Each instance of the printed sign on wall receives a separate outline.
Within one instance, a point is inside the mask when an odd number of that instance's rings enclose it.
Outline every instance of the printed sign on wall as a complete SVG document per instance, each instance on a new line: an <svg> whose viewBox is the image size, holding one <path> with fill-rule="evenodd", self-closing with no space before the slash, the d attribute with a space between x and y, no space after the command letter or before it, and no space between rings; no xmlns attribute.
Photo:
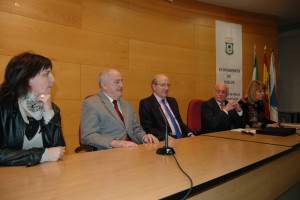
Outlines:
<svg viewBox="0 0 300 200"><path fill-rule="evenodd" d="M229 88L229 94L227 98L228 100L232 99L237 101L242 98L242 26L239 24L229 23L216 20L215 26L216 36L216 83L225 83Z"/></svg>

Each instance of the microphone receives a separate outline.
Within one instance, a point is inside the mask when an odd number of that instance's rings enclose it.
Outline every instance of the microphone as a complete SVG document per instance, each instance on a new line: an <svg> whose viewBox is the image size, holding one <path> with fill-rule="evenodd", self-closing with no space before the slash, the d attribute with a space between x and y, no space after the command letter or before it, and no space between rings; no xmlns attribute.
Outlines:
<svg viewBox="0 0 300 200"><path fill-rule="evenodd" d="M163 148L158 148L156 152L157 154L162 155L171 155L175 154L175 152L173 148L172 147L168 147L168 133L167 124L167 120L164 114L163 113L161 108L160 105L158 107L160 111L162 116L163 116L165 123L165 146L161 147Z"/></svg>

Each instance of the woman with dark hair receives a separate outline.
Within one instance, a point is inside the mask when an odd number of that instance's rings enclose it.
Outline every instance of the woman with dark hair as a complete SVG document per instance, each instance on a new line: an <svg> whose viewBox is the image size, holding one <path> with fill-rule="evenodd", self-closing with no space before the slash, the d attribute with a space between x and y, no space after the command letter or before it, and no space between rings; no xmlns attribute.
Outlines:
<svg viewBox="0 0 300 200"><path fill-rule="evenodd" d="M52 64L50 60L42 56L30 53L23 53L12 58L6 68L4 81L0 86L0 165L5 166L25 165L30 166L49 161L58 161L64 155L65 149L65 142L62 134L61 125L60 110L51 100L51 89L55 80L51 72L52 68Z"/></svg>
<svg viewBox="0 0 300 200"><path fill-rule="evenodd" d="M269 120L265 117L265 92L266 88L265 84L262 83L258 81L252 81L248 88L246 97L240 100L239 103L241 106L243 110L246 122L246 123L249 127L256 128L274 127L278 127L279 126L276 122Z"/></svg>

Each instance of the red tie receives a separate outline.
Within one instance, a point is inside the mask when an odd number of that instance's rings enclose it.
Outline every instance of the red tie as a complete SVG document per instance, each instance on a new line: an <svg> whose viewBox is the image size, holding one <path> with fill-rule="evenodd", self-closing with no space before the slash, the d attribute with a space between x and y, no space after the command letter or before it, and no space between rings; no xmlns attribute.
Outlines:
<svg viewBox="0 0 300 200"><path fill-rule="evenodd" d="M124 118L123 117L118 107L117 102L116 100L113 100L114 107L119 116L122 121L124 126L125 126ZM127 133L125 139L126 141L130 141L131 140L129 136L128 135Z"/></svg>
<svg viewBox="0 0 300 200"><path fill-rule="evenodd" d="M223 103L221 103L220 106L221 106L221 110L225 109L224 108Z"/></svg>

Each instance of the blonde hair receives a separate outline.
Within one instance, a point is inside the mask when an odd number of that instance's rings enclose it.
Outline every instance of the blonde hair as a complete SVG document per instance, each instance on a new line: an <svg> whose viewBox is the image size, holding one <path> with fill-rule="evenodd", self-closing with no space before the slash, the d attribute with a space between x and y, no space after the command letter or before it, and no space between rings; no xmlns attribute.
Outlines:
<svg viewBox="0 0 300 200"><path fill-rule="evenodd" d="M265 92L266 88L266 85L259 81L256 80L251 82L248 88L246 97L248 98L248 102L251 104L254 104L256 101L256 91L261 89L262 90Z"/></svg>

